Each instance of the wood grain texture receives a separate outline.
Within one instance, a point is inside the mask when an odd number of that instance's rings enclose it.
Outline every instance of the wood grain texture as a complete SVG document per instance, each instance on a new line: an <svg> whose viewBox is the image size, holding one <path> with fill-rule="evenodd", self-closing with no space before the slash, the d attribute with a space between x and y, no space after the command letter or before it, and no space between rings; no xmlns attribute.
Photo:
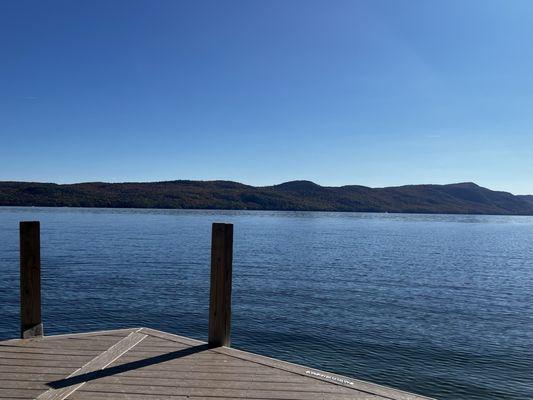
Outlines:
<svg viewBox="0 0 533 400"><path fill-rule="evenodd" d="M218 347L210 350L210 351L235 357L254 362L259 365L305 377L312 380L322 381L329 384L342 386L365 393L378 396L383 399L400 400L428 400L429 398L376 384L347 377L275 359L227 347ZM178 342L182 344L197 345L202 342L193 339L151 329L144 327L141 331L151 336Z"/></svg>
<svg viewBox="0 0 533 400"><path fill-rule="evenodd" d="M213 223L212 230L211 263L210 292L209 323L209 337L208 342L211 347L225 346L230 346L231 322L231 303L232 281L233 236L233 224Z"/></svg>
<svg viewBox="0 0 533 400"><path fill-rule="evenodd" d="M129 350L146 338L147 336L138 332L131 332L128 336L121 340L77 370L68 376L67 378L71 378L92 373L92 372L104 369L110 364ZM72 384L68 384L61 387L53 388L40 395L36 400L62 400L85 384L85 380L81 380L81 382ZM62 381L54 381L56 383Z"/></svg>
<svg viewBox="0 0 533 400"><path fill-rule="evenodd" d="M22 221L19 226L20 232L20 309L21 323L20 332L21 338L25 338L38 337L43 335L43 328L41 316L41 271L40 248L40 223L37 221Z"/></svg>
<svg viewBox="0 0 533 400"><path fill-rule="evenodd" d="M218 400L231 399L282 400L422 400L428 398L341 376L226 347L211 347L204 342L147 328L139 328L110 334L101 333L97 334L66 335L61 337L0 342L0 398L36 399L41 400L84 400L108 399L147 400L174 399ZM107 346L105 350L94 356L95 348ZM74 342L80 354L72 347L61 348L62 344L69 346Z"/></svg>

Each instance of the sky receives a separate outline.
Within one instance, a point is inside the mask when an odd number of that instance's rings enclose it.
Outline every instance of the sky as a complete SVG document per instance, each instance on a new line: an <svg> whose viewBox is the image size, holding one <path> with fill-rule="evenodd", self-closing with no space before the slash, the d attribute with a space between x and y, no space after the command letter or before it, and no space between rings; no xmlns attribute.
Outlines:
<svg viewBox="0 0 533 400"><path fill-rule="evenodd" d="M480 185L517 194L533 194L533 2L526 0L404 0L301 0L186 1L140 0L42 1L7 0L0 2L0 179L64 183L96 181L153 181L183 179L232 180L254 185L268 185L301 178L330 186L357 184L376 187L424 183L476 182Z"/></svg>

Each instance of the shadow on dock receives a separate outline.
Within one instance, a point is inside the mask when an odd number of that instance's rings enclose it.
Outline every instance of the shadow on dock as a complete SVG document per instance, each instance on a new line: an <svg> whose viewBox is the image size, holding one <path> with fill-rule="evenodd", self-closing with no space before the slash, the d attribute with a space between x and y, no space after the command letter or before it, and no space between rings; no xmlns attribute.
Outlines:
<svg viewBox="0 0 533 400"><path fill-rule="evenodd" d="M164 354L115 366L101 370L82 374L59 380L47 383L48 386L54 389L59 389L86 382L138 369L157 364L177 359L205 351L210 348L208 344L203 344L184 349L179 350Z"/></svg>

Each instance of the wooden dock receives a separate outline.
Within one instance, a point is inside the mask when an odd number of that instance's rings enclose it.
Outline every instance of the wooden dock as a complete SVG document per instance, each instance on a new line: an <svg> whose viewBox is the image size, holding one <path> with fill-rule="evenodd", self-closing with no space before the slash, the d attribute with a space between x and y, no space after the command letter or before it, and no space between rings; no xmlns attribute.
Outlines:
<svg viewBox="0 0 533 400"><path fill-rule="evenodd" d="M210 348L207 343L147 328L134 328L121 330L53 336L31 339L17 339L0 342L0 399L76 400L119 399L138 400L173 399L217 400L236 399L349 400L421 400L427 398L369 383L225 347Z"/></svg>
<svg viewBox="0 0 533 400"><path fill-rule="evenodd" d="M121 399L136 400L177 399L216 400L233 399L320 400L420 400L429 398L362 381L230 348L231 318L231 293L233 226L229 224L213 224L212 241L210 303L209 312L209 338L207 343L148 328L137 328L87 333L45 336L41 318L40 261L40 224L35 221L20 223L21 312L20 339L0 341L0 399L74 400Z"/></svg>

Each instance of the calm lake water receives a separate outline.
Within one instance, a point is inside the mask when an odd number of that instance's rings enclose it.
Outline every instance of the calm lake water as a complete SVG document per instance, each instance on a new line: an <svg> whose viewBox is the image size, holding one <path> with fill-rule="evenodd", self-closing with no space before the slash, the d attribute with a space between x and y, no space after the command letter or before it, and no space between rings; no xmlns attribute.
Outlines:
<svg viewBox="0 0 533 400"><path fill-rule="evenodd" d="M139 326L145 326L206 340L209 286L210 231L212 222L234 222L234 277L232 343L234 347L442 399L533 399L533 217L371 214L355 213L275 212L138 210L46 208L0 208L0 338L18 336L18 221L41 220L44 324L48 334Z"/></svg>

